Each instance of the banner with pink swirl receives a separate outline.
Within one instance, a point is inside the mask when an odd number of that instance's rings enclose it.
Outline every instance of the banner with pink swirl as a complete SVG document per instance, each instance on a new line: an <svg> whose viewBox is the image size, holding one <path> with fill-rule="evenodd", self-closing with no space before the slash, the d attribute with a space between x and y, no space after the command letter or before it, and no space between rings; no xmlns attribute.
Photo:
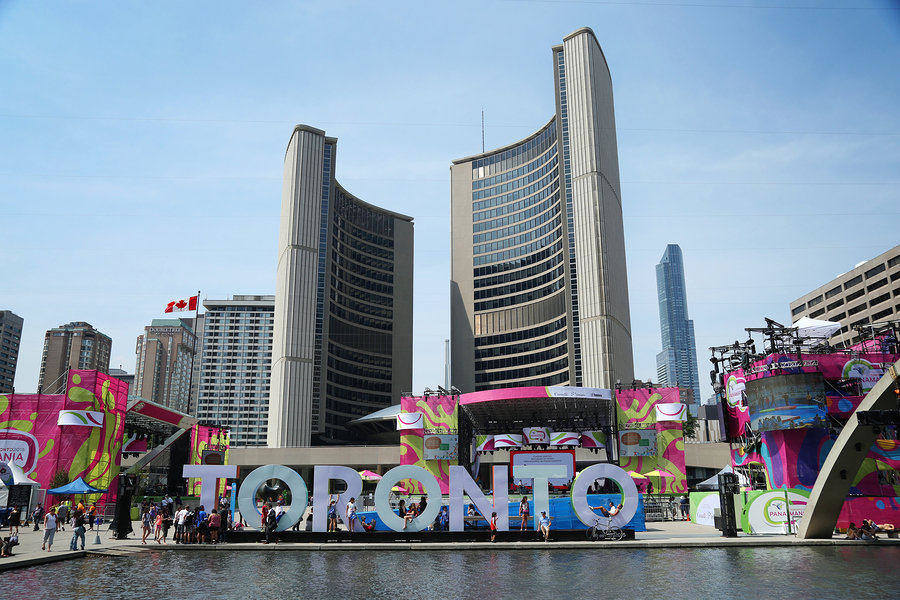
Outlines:
<svg viewBox="0 0 900 600"><path fill-rule="evenodd" d="M687 489L682 423L677 421L657 421L655 408L658 404L681 403L679 388L642 388L640 389L625 389L616 392L616 397L619 428L641 428L656 429L657 451L654 456L640 456L622 457L621 466L627 471L647 473L657 470L666 471L675 478L652 478L654 493L685 493Z"/></svg>
<svg viewBox="0 0 900 600"><path fill-rule="evenodd" d="M128 391L128 384L100 372L91 370L71 370L68 375L66 393L53 395L35 394L0 394L0 461L13 462L19 465L28 477L38 482L45 489L64 484L80 476L87 483L100 489L109 489L108 493L88 495L87 500L102 503L114 500L117 490L117 477L120 465ZM61 411L88 411L101 414L96 418L102 424L98 427L58 424Z"/></svg>
<svg viewBox="0 0 900 600"><path fill-rule="evenodd" d="M425 460L424 437L426 429L430 433L456 433L458 429L458 400L456 396L430 396L426 397L401 397L401 418L408 422L413 422L412 413L422 413L422 427L417 429L402 429L400 438L401 450L400 465L415 465L423 467L436 477L443 493L449 493L449 466L457 464L456 460L441 459L437 460ZM412 493L423 493L424 489L419 482L412 480L405 480L400 484Z"/></svg>

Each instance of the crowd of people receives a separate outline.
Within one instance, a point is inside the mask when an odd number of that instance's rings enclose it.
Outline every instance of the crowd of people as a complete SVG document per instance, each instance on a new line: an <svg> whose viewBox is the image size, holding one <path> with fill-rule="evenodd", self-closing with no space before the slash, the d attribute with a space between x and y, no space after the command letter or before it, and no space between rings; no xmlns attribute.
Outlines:
<svg viewBox="0 0 900 600"><path fill-rule="evenodd" d="M232 519L232 513L225 498L221 496L218 506L207 511L205 506L201 505L192 507L182 504L180 499L174 499L167 494L160 502L152 502L146 499L141 503L140 518L142 533L142 544L146 544L149 536L158 544L166 544L169 538L169 532L174 529L171 540L175 543L204 543L215 544L225 540L229 530L242 528L242 523L235 524Z"/></svg>
<svg viewBox="0 0 900 600"><path fill-rule="evenodd" d="M80 549L85 550L85 537L88 526L90 530L99 525L98 511L95 504L86 505L80 501L76 503L67 500L47 509L42 503L38 503L23 524L21 507L10 507L1 515L0 528L8 528L8 535L0 539L0 557L12 556L12 548L19 544L19 530L21 526L28 526L29 522L33 523L33 531L40 531L43 525L42 551L51 551L57 533L64 531L70 525L73 534L69 544L71 550Z"/></svg>
<svg viewBox="0 0 900 600"><path fill-rule="evenodd" d="M891 534L894 530L893 525L885 526L880 526L868 519L863 519L861 525L859 526L852 522L849 523L846 534L846 539L854 540L878 541L878 533Z"/></svg>

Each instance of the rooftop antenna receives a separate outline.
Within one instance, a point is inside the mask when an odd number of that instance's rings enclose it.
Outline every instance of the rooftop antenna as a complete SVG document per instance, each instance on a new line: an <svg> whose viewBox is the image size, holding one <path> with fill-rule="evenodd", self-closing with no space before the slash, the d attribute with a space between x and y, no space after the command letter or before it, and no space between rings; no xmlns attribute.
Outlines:
<svg viewBox="0 0 900 600"><path fill-rule="evenodd" d="M484 109L482 109L481 114L481 122L482 144L482 153L486 152L485 151L485 134L484 113Z"/></svg>

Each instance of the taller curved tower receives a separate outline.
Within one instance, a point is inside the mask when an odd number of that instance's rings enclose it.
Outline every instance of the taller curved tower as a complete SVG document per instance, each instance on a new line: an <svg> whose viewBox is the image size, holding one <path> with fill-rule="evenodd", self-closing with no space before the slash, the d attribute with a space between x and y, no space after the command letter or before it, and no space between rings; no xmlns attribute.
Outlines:
<svg viewBox="0 0 900 600"><path fill-rule="evenodd" d="M399 402L401 392L412 390L412 320L413 218L368 204L346 191L335 179L337 138L326 137L324 131L300 124L293 131L285 156L276 289L267 443L271 447L306 446L312 443L337 443L351 440L346 422Z"/></svg>
<svg viewBox="0 0 900 600"><path fill-rule="evenodd" d="M506 387L564 385L612 388L618 379L627 384L634 378L624 239L611 76L603 52L592 30L583 27L552 48L557 112L539 131L512 145L454 161L451 167L451 303L452 383L464 392Z"/></svg>

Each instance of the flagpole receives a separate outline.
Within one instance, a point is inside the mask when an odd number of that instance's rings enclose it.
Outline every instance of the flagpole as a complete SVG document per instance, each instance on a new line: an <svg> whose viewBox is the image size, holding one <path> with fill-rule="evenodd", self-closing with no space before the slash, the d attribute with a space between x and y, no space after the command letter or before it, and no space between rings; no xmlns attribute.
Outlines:
<svg viewBox="0 0 900 600"><path fill-rule="evenodd" d="M195 306L195 315L193 331L194 336L193 343L193 350L191 360L191 366L189 378L188 395L188 406L186 412L190 413L193 407L192 404L193 380L194 362L196 353L197 339L198 318L200 302L200 295L201 293L198 289L197 298L197 302Z"/></svg>

